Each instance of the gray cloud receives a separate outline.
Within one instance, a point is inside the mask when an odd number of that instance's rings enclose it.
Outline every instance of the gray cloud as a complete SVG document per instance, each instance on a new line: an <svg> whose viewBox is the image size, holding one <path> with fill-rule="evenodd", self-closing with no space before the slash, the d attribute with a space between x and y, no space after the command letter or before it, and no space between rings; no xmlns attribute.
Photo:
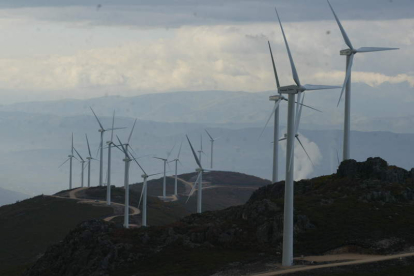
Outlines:
<svg viewBox="0 0 414 276"><path fill-rule="evenodd" d="M41 20L70 21L83 21L93 25L124 25L146 27L179 27L185 25L200 25L256 22L275 22L274 6L277 6L285 22L294 21L309 21L332 20L333 17L326 2L322 0L272 1L268 0L224 1L215 0L209 1L189 1L185 0L165 1L134 1L130 0L110 1L92 1L88 0L56 1L47 0L35 1L21 0L19 1L4 1L0 4L0 8L7 9L7 13L22 12ZM408 18L413 18L414 0L353 0L341 1L331 0L341 20L386 20Z"/></svg>

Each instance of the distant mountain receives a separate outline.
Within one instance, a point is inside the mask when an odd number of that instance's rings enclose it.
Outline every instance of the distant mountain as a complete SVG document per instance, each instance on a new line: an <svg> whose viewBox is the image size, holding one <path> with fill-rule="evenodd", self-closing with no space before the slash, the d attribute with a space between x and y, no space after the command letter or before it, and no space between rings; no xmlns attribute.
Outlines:
<svg viewBox="0 0 414 276"><path fill-rule="evenodd" d="M25 199L29 197L29 195L13 191L8 190L0 187L0 206L4 205L9 204L15 203L16 201L20 201Z"/></svg>

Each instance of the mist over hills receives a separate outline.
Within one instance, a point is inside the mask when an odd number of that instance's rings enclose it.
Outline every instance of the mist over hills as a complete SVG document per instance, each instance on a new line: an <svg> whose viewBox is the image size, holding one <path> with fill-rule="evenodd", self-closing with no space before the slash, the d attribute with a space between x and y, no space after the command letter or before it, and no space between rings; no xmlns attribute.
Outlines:
<svg viewBox="0 0 414 276"><path fill-rule="evenodd" d="M272 143L272 129L269 125L259 141L258 137L273 105L267 99L272 92L253 93L220 91L206 91L204 92L182 92L162 94L154 94L132 97L107 97L85 100L72 100L44 102L19 103L0 107L0 127L4 130L0 147L0 187L32 195L43 193L51 194L68 188L68 165L58 169L59 165L65 161L70 151L70 134L74 133L76 147L83 156L87 155L85 132L89 135L93 156L97 154L99 139L98 126L89 108L93 107L105 126L110 126L113 108L117 112L116 125L131 128L135 116L139 119L131 143L140 156L148 156L139 160L147 172L156 173L161 172L162 164L148 155L166 156L175 143L176 146L172 156L176 156L179 144L187 133L197 150L200 146L200 134L204 135L203 146L206 153L203 157L203 164L208 167L210 162L210 144L204 131L206 127L214 137L220 137L215 144L214 169L242 172L267 179L271 178ZM342 115L336 118L337 114L341 114L343 108L336 108L337 93L323 95L332 99L332 104L321 107L313 95L306 98L306 103L315 107L323 109L323 113L308 110L304 111L300 132L301 138L315 165L310 163L302 149L297 144L295 153L296 179L309 178L334 172L341 157L342 133ZM407 169L414 166L413 155L414 133L391 133L388 128L398 132L405 129L410 132L414 125L414 117L383 118L354 115L352 126L354 130L361 128L365 131L353 131L351 157L361 161L372 156L379 156L394 164ZM121 186L123 182L123 169L122 154L114 149L113 174L113 184ZM193 172L195 168L194 161L186 141L184 141L181 159L184 166L179 166L179 173ZM372 93L382 90L364 85L355 84L355 93L360 93L359 98L366 99ZM353 114L369 114L378 115L371 105L362 109L357 98ZM80 163L74 161L74 187L80 186ZM141 182L141 173L134 164L131 170L131 182ZM280 170L280 179L284 179L284 150L285 144L281 141ZM92 185L97 185L98 163L93 161L91 177ZM285 103L281 108L281 137L285 131ZM129 129L116 131L120 138L125 139L129 134ZM382 115L387 116L391 113L387 109ZM387 84L379 87L388 90ZM103 159L106 164L106 151ZM356 90L363 88L363 92Z"/></svg>
<svg viewBox="0 0 414 276"><path fill-rule="evenodd" d="M12 191L2 188L0 188L0 206L8 204L16 203L14 202L18 201L23 200L29 197L28 195L21 193Z"/></svg>

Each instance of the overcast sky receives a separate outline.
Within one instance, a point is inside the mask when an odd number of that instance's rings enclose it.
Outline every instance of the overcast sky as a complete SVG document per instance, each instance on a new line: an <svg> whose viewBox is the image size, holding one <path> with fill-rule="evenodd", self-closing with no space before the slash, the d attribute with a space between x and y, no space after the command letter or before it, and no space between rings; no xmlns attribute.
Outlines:
<svg viewBox="0 0 414 276"><path fill-rule="evenodd" d="M274 89L274 80L267 45L267 39L272 43L282 85L292 84L290 69L280 30L274 12L275 5L280 13L302 83L325 84L342 84L344 74L345 58L339 55L339 50L346 47L326 0L190 1L182 0L148 1L136 1L130 0L106 1L75 0L71 1L33 0L0 1L0 32L1 36L0 69L0 92L3 103L33 100L47 100L69 98L88 98L106 95L122 95L127 96L168 91L199 90L239 90L253 92ZM331 0L333 5L355 47L369 46L400 47L400 51L362 54L356 56L352 80L376 87L386 82L393 84L408 84L410 88L403 93L406 100L414 101L413 93L414 79L413 51L414 33L414 0Z"/></svg>

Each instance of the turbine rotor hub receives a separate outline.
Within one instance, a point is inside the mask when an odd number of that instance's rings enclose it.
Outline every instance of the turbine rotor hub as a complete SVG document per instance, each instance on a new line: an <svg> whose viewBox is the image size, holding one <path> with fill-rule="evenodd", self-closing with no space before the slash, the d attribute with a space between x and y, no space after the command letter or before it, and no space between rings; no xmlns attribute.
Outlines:
<svg viewBox="0 0 414 276"><path fill-rule="evenodd" d="M340 55L344 55L349 56L354 53L357 52L351 49L343 49L345 50L340 50Z"/></svg>

